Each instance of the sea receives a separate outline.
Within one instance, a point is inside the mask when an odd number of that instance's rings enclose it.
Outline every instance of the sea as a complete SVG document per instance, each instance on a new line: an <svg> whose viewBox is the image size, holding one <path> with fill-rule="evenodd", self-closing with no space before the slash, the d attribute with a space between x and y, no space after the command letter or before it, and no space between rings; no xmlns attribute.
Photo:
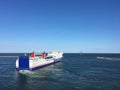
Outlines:
<svg viewBox="0 0 120 90"><path fill-rule="evenodd" d="M77 53L66 53L62 56L64 56L61 61L55 64L50 65L36 70L27 72L23 74L19 73L15 68L15 64L17 57L0 57L0 90L120 90L120 61L119 59L115 60L114 59L115 58L120 58L120 54L106 54L84 53L83 54ZM25 55L22 53L0 53L0 56L20 56ZM101 58L103 59L97 59L97 57L106 57L113 58L113 59L108 59Z"/></svg>

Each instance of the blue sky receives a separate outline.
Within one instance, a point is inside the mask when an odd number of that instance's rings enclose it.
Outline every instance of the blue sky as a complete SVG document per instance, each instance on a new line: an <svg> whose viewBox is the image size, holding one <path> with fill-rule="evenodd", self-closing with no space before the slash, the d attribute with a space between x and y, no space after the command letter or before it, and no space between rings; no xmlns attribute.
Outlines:
<svg viewBox="0 0 120 90"><path fill-rule="evenodd" d="M88 53L120 53L120 1L118 0L0 0L0 52L29 52L34 51L38 52L45 51L57 50L61 50L64 52L80 52L82 51Z"/></svg>

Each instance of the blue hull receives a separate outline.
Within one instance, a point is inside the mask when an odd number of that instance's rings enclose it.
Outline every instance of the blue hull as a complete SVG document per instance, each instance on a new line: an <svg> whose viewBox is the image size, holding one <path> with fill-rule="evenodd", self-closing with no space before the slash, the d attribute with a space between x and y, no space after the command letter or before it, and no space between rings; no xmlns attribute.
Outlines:
<svg viewBox="0 0 120 90"><path fill-rule="evenodd" d="M16 68L17 71L22 70L34 70L47 66L61 61L58 59L57 59L52 63L51 63L40 66L32 68Z"/></svg>

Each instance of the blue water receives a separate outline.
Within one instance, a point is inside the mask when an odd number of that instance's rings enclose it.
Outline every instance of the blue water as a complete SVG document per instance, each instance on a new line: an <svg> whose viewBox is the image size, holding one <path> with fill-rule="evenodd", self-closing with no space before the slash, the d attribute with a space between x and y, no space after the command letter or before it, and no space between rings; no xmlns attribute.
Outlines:
<svg viewBox="0 0 120 90"><path fill-rule="evenodd" d="M95 58L98 56L105 57L120 57L120 54L81 54L83 55L77 54L64 54L64 57L61 62L42 68L28 73L23 75L18 73L15 69L15 62L17 58L0 58L0 90L120 90L120 60L99 60ZM4 55L10 56L11 55L15 56L24 55L19 53L15 54L3 53L4 54L0 54L1 55L3 56Z"/></svg>

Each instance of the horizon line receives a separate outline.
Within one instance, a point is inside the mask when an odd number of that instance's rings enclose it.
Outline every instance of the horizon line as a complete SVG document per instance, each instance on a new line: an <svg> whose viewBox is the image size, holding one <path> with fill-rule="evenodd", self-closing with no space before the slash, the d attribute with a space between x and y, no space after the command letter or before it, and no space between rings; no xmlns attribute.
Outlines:
<svg viewBox="0 0 120 90"><path fill-rule="evenodd" d="M83 53L79 52L62 52L64 53L68 53L73 54L71 53L82 54L120 54L120 52L81 52ZM31 52L0 52L1 53L33 53ZM34 52L37 53L43 53L41 52ZM47 51L47 53L48 53L48 52Z"/></svg>

